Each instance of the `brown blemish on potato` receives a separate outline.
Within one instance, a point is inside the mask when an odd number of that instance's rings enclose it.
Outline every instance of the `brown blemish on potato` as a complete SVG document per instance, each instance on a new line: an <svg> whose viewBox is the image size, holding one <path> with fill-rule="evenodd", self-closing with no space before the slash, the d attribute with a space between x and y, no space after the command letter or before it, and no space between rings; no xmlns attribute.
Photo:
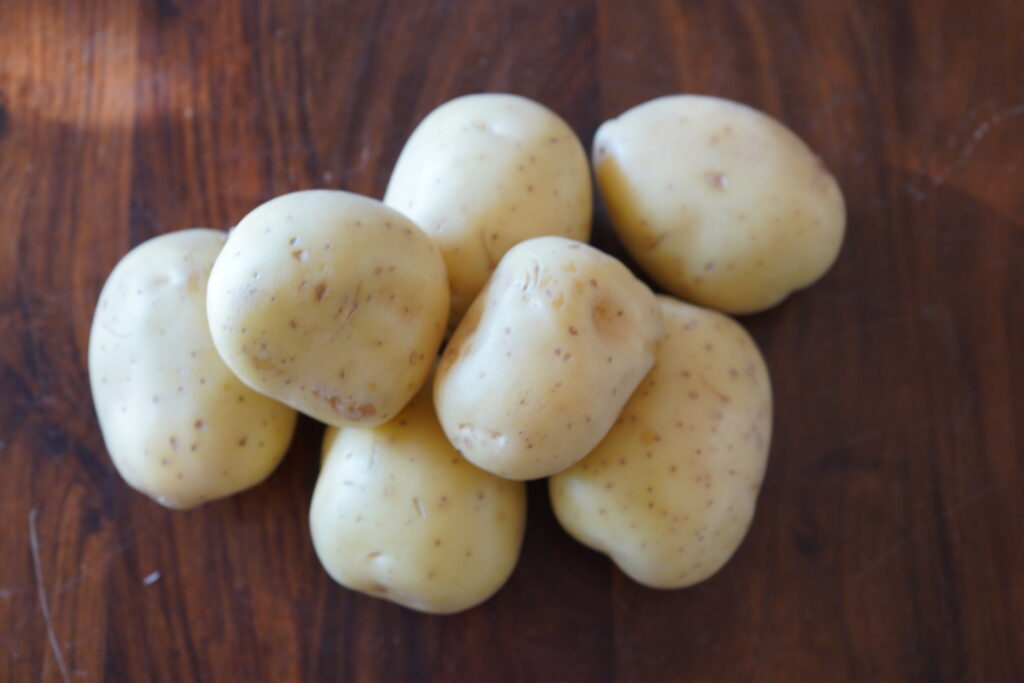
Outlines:
<svg viewBox="0 0 1024 683"><path fill-rule="evenodd" d="M346 402L336 395L326 395L318 388L311 391L314 398L326 402L337 413L349 419L358 420L373 416L377 413L375 406L369 403L365 403L358 405L352 400Z"/></svg>
<svg viewBox="0 0 1024 683"><path fill-rule="evenodd" d="M169 440L169 442L171 446L174 450L178 450L179 448L179 443L176 437L175 436L171 436Z"/></svg>
<svg viewBox="0 0 1024 683"><path fill-rule="evenodd" d="M195 429L200 430L204 429L206 423L202 420L200 419L195 421L194 425Z"/></svg>
<svg viewBox="0 0 1024 683"><path fill-rule="evenodd" d="M716 190L722 191L728 189L729 185L728 178L723 173L715 171L708 171L704 173L703 178L707 184Z"/></svg>
<svg viewBox="0 0 1024 683"><path fill-rule="evenodd" d="M651 430L645 430L641 436L641 440L644 445L649 445L653 443L659 442L663 439L660 434Z"/></svg>
<svg viewBox="0 0 1024 683"><path fill-rule="evenodd" d="M321 282L316 285L314 293L314 300L318 303L323 299L326 293L327 287L326 283Z"/></svg>
<svg viewBox="0 0 1024 683"><path fill-rule="evenodd" d="M293 258L300 262L304 262L308 260L308 255L306 251L301 249L293 250L292 253Z"/></svg>
<svg viewBox="0 0 1024 683"><path fill-rule="evenodd" d="M243 437L238 441L238 445L243 447L247 445L247 437Z"/></svg>
<svg viewBox="0 0 1024 683"><path fill-rule="evenodd" d="M335 319L345 313L344 317L339 324L339 328L345 326L356 312L360 304L361 284L358 284L355 292L352 296L352 304L349 306L350 295L346 293L342 298L342 302L335 314Z"/></svg>
<svg viewBox="0 0 1024 683"><path fill-rule="evenodd" d="M250 360L253 366L254 367L260 370L274 370L276 367L276 362L265 356L250 356Z"/></svg>
<svg viewBox="0 0 1024 683"><path fill-rule="evenodd" d="M723 402L727 402L732 401L730 397L719 390L712 384L707 379L703 374L699 375L699 379L703 385ZM707 350L712 350L711 345L706 345Z"/></svg>

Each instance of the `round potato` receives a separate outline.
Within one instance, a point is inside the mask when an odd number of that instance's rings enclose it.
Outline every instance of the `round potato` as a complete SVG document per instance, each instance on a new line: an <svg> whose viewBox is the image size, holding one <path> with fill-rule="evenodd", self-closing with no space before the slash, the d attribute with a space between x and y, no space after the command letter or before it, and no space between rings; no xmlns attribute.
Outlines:
<svg viewBox="0 0 1024 683"><path fill-rule="evenodd" d="M507 581L517 561L525 527L526 485L501 479L466 462L449 444L437 420L427 385L395 419L379 427L329 429L324 440L322 469L314 493L309 517L315 551L329 574L344 586L424 612L451 613L467 609L489 598Z"/></svg>
<svg viewBox="0 0 1024 683"><path fill-rule="evenodd" d="M628 251L651 277L673 294L705 306L732 313L748 313L774 306L792 292L816 282L831 266L839 252L845 228L845 207L839 187L820 159L790 130L765 114L743 105L714 97L683 95L658 98L636 107L600 126L593 143L593 161L597 182L613 224Z"/></svg>
<svg viewBox="0 0 1024 683"><path fill-rule="evenodd" d="M428 115L413 133L400 154L383 200L421 226L440 248L446 263L451 289L453 322L457 322L484 285L505 252L519 241L543 235L556 235L583 241L589 240L592 211L592 189L586 153L572 129L551 110L527 98L506 94L474 94L451 100Z"/></svg>
<svg viewBox="0 0 1024 683"><path fill-rule="evenodd" d="M661 323L657 302L651 291L615 259L587 245L555 236L526 240L508 251L487 285L456 330L442 358L435 381L434 395L440 421L451 442L473 463L500 476L515 479L533 479L557 473L584 457L605 435L628 398L653 364Z"/></svg>
<svg viewBox="0 0 1024 683"><path fill-rule="evenodd" d="M286 453L297 417L294 410L249 389L230 372L213 347L206 318L206 295L208 274L227 237L223 232L206 229L190 229L158 236L136 247L117 264L103 288L93 320L89 346L89 371L92 393L103 437L115 467L128 484L169 508L188 508L249 488L268 476Z"/></svg>
<svg viewBox="0 0 1024 683"><path fill-rule="evenodd" d="M380 424L395 415L416 393L430 371L447 326L449 295L443 260L433 243L410 220L375 200L340 191L312 190L283 195L252 210L232 232L210 275L208 310L213 342L229 367L249 386L329 425Z"/></svg>
<svg viewBox="0 0 1024 683"><path fill-rule="evenodd" d="M640 583L656 588L677 588L700 582L715 573L734 553L750 525L767 460L771 428L771 392L768 374L759 350L744 329L726 316L659 296L665 330L654 367L626 405L614 427L596 449L576 465L552 478L549 485L554 512L564 528L579 541L610 556L625 573Z"/></svg>

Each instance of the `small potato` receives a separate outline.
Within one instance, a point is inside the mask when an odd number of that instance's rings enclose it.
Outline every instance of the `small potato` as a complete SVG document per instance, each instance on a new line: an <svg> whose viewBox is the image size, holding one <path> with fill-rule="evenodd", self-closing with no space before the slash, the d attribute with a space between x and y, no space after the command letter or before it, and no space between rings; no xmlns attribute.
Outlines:
<svg viewBox="0 0 1024 683"><path fill-rule="evenodd" d="M440 248L445 259L451 288L453 322L457 322L484 285L504 253L519 241L544 235L556 235L587 242L592 218L592 189L586 152L571 128L551 110L527 98L506 94L476 94L453 99L432 112L420 123L401 152L383 200L421 226Z"/></svg>
<svg viewBox="0 0 1024 683"><path fill-rule="evenodd" d="M507 481L479 469L464 460L451 446L438 424L428 386L393 420L379 427L329 429L325 437L322 469L313 496L310 514L311 533L316 552L329 574L344 586L424 612L451 613L467 609L489 598L507 581L517 561L525 528L526 494L524 483Z"/></svg>
<svg viewBox="0 0 1024 683"><path fill-rule="evenodd" d="M447 325L449 295L443 259L425 234L404 216L375 200L340 191L312 190L280 196L252 210L233 231L209 278L208 311L213 340L228 366L249 386L332 426L380 424L395 415L413 396L428 376Z"/></svg>
<svg viewBox="0 0 1024 683"><path fill-rule="evenodd" d="M128 484L169 508L188 508L255 486L272 472L288 449L296 419L295 411L246 387L230 371L214 349L206 319L206 295L208 274L227 237L223 232L206 229L190 229L158 236L136 247L117 264L102 290L92 325L89 348L89 371L92 393L103 437L115 467Z"/></svg>
<svg viewBox="0 0 1024 683"><path fill-rule="evenodd" d="M748 313L774 306L795 290L811 285L831 267L839 252L845 228L845 207L840 189L820 159L790 130L765 114L743 105L714 97L683 95L654 99L604 123L597 131L593 147L593 159L598 185L615 228L629 252L651 277L673 294L705 306L733 313Z"/></svg>
<svg viewBox="0 0 1024 683"><path fill-rule="evenodd" d="M542 237L523 242L510 249L454 334L442 358L435 381L434 395L441 424L453 445L474 464L509 479L533 479L557 473L584 457L605 435L634 389L651 367L662 325L655 295L620 262L587 245L557 237Z"/></svg>
<svg viewBox="0 0 1024 683"><path fill-rule="evenodd" d="M552 478L549 485L553 508L562 526L579 541L610 556L625 573L640 583L656 588L679 588L702 581L716 572L736 550L750 525L767 460L771 428L771 392L768 374L759 350L744 329L728 317L664 297L659 297L665 329L656 363L623 410L614 427L596 449L576 465Z"/></svg>

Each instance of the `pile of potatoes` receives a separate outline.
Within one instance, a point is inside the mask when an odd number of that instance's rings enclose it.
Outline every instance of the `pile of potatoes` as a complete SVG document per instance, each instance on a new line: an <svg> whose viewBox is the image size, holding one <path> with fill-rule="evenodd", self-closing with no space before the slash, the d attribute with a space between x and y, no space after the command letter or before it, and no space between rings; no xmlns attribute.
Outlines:
<svg viewBox="0 0 1024 683"><path fill-rule="evenodd" d="M189 508L252 487L267 477L286 454L299 411L327 425L310 515L312 542L329 575L349 588L428 612L449 613L471 608L500 589L515 568L525 528L527 480L547 477L554 514L573 538L608 555L631 578L658 589L687 586L709 577L734 553L750 525L769 450L773 406L768 373L756 343L728 314L760 311L819 278L836 259L846 223L842 194L822 162L787 128L756 110L723 99L685 94L644 103L599 127L591 151L594 174L612 224L631 256L668 295L656 295L621 262L588 245L593 206L590 164L577 136L556 114L537 103L514 95L478 94L451 100L424 118L402 151L382 202L342 191L308 190L277 197L254 209L229 232L192 228L155 237L130 251L112 271L97 304L89 346L90 381L101 430L114 464L127 483L168 508Z"/></svg>

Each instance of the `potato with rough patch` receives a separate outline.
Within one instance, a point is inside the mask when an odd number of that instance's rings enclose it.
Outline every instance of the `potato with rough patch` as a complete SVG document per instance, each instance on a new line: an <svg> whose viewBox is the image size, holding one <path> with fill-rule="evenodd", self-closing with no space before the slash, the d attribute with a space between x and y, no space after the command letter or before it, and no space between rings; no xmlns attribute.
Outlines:
<svg viewBox="0 0 1024 683"><path fill-rule="evenodd" d="M774 306L794 291L811 285L831 267L839 252L845 228L845 208L840 188L821 160L793 132L769 116L744 105L715 97L683 95L658 98L634 108L600 126L593 142L593 162L599 188L613 224L628 251L652 278L673 294L699 304L731 313L750 313Z"/></svg>
<svg viewBox="0 0 1024 683"><path fill-rule="evenodd" d="M229 367L249 386L331 426L380 424L394 416L420 388L431 369L447 325L449 295L444 263L436 247L410 220L375 200L342 191L310 190L279 196L252 210L232 232L210 275L208 310L213 342Z"/></svg>
<svg viewBox="0 0 1024 683"><path fill-rule="evenodd" d="M592 210L592 191L587 155L574 132L558 115L535 101L515 95L491 93L461 96L435 109L417 127L401 152L383 200L421 226L440 248L445 259L451 287L453 324L460 318L484 285L505 252L515 244L531 237L555 235L586 242L589 238Z"/></svg>
<svg viewBox="0 0 1024 683"><path fill-rule="evenodd" d="M472 465L459 455L444 436L435 414L428 385L395 419L378 427L329 429L324 440L322 469L315 489L309 515L315 550L328 573L344 586L424 612L451 613L467 609L489 598L507 581L517 561L525 527L526 495L524 483L504 480Z"/></svg>
<svg viewBox="0 0 1024 683"><path fill-rule="evenodd" d="M487 285L456 330L443 355L435 380L434 395L441 424L455 447L472 462L505 478L532 479L556 474L585 456L605 435L634 389L651 367L662 325L655 295L619 261L587 245L557 237L541 237L522 242L508 251Z"/></svg>
<svg viewBox="0 0 1024 683"><path fill-rule="evenodd" d="M115 467L129 485L169 508L189 508L255 486L272 472L288 449L296 418L295 411L248 388L233 375L213 347L206 318L206 295L208 274L227 237L223 232L206 229L189 229L158 236L134 248L115 266L102 291L94 317L89 344L89 371L92 393L103 437Z"/></svg>
<svg viewBox="0 0 1024 683"><path fill-rule="evenodd" d="M679 588L709 578L735 553L751 522L767 461L771 429L772 401L769 377L759 349L741 326L724 315L659 296L665 330L654 367L635 392L605 439L585 459L549 480L553 508L562 526L580 542L610 556L624 572L640 583L656 588Z"/></svg>

